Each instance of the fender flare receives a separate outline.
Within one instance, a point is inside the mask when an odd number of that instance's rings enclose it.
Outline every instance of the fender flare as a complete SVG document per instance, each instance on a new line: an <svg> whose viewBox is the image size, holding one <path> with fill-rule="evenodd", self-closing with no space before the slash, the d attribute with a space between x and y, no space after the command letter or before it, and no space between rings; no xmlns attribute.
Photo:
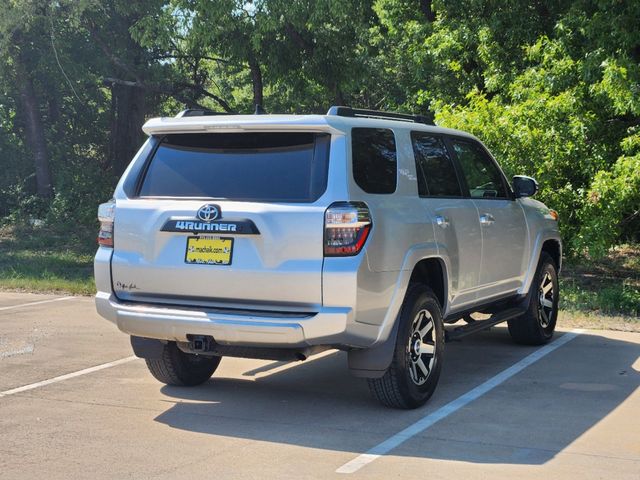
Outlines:
<svg viewBox="0 0 640 480"><path fill-rule="evenodd" d="M526 296L530 291L542 250L542 247L546 241L551 240L557 242L560 249L560 259L562 259L562 241L558 231L554 230L546 229L539 232L534 240L530 258L527 267L527 273L521 289L519 293ZM560 270L561 265L558 265Z"/></svg>

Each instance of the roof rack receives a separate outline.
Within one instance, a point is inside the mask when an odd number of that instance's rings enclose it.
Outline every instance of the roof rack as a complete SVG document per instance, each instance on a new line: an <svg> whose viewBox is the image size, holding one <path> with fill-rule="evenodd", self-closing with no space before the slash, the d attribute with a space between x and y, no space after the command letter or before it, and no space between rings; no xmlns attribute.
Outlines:
<svg viewBox="0 0 640 480"><path fill-rule="evenodd" d="M346 117L358 117L396 120L433 125L433 121L426 116L422 115L415 115L381 111L364 109L357 109L346 106L333 106L328 110L327 115L330 115Z"/></svg>

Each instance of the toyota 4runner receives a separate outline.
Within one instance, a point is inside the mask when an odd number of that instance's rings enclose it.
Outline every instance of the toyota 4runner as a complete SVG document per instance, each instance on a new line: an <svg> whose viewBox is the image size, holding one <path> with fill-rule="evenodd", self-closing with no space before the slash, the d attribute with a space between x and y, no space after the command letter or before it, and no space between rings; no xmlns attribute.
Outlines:
<svg viewBox="0 0 640 480"><path fill-rule="evenodd" d="M538 186L530 177L516 176L510 184L484 144L468 133L429 125L422 117L333 106L326 115L214 115L190 109L173 118L150 119L142 129L150 136L119 181L112 200L99 206L99 248L95 257L96 303L98 312L130 336L133 349L159 381L174 385L197 385L209 380L224 356L299 361L325 348L347 351L349 369L354 375L367 378L372 394L385 405L412 409L425 403L435 389L443 363L445 343L504 321L516 343L543 344L553 336L558 309L561 250L557 213L532 198Z"/></svg>

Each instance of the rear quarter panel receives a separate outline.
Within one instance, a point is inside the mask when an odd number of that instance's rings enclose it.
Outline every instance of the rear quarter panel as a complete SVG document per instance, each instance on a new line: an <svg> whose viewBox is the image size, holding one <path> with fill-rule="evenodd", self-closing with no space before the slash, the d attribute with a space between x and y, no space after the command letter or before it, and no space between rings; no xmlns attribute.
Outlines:
<svg viewBox="0 0 640 480"><path fill-rule="evenodd" d="M377 341L385 340L388 336L402 304L413 268L421 259L438 256L438 248L435 239L433 220L430 214L418 197L415 165L411 143L409 128L392 128L396 141L398 167L396 192L392 194L368 194L359 187L353 178L350 135L347 139L346 150L349 196L349 200L366 202L371 212L373 227L364 252L366 263L359 269L357 281L357 321L381 326ZM329 287L325 285L325 293ZM325 260L325 270L328 264Z"/></svg>

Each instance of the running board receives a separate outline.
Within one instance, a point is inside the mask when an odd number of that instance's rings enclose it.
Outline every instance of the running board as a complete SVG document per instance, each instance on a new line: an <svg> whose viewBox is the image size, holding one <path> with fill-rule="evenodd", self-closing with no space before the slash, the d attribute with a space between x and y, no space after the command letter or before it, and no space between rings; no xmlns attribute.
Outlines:
<svg viewBox="0 0 640 480"><path fill-rule="evenodd" d="M448 342L458 340L466 336L480 331L524 314L527 309L519 308L510 308L493 315L488 319L484 320L475 321L466 325L460 326L449 330L445 330L445 340Z"/></svg>

